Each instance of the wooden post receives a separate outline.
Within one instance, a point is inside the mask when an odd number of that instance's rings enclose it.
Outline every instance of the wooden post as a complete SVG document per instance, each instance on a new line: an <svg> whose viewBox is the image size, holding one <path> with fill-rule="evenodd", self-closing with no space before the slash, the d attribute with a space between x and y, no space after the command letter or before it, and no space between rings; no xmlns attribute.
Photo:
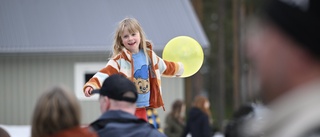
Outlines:
<svg viewBox="0 0 320 137"><path fill-rule="evenodd" d="M203 20L203 4L202 0L192 0L192 3L196 13L201 23Z"/></svg>
<svg viewBox="0 0 320 137"><path fill-rule="evenodd" d="M238 0L240 1L239 6L239 23L241 27L240 32L240 37L239 35L240 40L239 44L240 58L240 63L242 67L240 69L241 75L240 73L241 83L240 87L241 99L241 104L243 104L247 102L248 100L248 70L247 63L245 57L245 47L244 43L245 31L245 0Z"/></svg>
<svg viewBox="0 0 320 137"><path fill-rule="evenodd" d="M218 109L218 125L221 131L223 128L224 124L225 106L225 27L225 15L226 17L225 10L225 0L219 0L218 3L219 7L218 10L218 15L219 19L218 24L219 25L218 32L218 62L219 80L219 90L218 95L219 93L218 104L219 102Z"/></svg>
<svg viewBox="0 0 320 137"><path fill-rule="evenodd" d="M234 64L233 73L233 108L234 110L238 109L239 105L239 88L240 90L239 81L239 44L240 40L239 33L240 33L239 28L239 0L233 0L233 48L233 66Z"/></svg>

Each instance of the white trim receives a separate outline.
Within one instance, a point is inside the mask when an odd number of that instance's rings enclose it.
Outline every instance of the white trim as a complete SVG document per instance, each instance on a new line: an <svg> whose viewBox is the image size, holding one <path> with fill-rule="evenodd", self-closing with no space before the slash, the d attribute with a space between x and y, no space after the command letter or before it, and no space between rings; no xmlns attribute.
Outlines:
<svg viewBox="0 0 320 137"><path fill-rule="evenodd" d="M30 137L31 133L31 126L29 125L1 125L0 123L0 127L4 129L11 137Z"/></svg>
<svg viewBox="0 0 320 137"><path fill-rule="evenodd" d="M107 62L78 62L74 64L74 84L75 94L79 100L84 101L94 101L98 100L99 95L94 95L90 97L85 97L84 93L83 92L83 85L84 85L86 81L84 80L85 78L85 74L88 73L95 73L97 72L104 67L105 67L106 63Z"/></svg>

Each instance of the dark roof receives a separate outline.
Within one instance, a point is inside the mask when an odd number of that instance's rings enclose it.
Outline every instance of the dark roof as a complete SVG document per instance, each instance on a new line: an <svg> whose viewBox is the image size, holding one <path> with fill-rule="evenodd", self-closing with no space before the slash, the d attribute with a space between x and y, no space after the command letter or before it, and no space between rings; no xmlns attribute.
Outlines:
<svg viewBox="0 0 320 137"><path fill-rule="evenodd" d="M31 52L100 52L112 49L113 34L118 22L127 17L134 17L140 22L147 36L154 44L154 50L162 50L167 42L174 37L182 35L190 36L194 38L205 48L210 45L205 34L189 0L89 0L0 0L0 53L17 53L21 52L26 53Z"/></svg>

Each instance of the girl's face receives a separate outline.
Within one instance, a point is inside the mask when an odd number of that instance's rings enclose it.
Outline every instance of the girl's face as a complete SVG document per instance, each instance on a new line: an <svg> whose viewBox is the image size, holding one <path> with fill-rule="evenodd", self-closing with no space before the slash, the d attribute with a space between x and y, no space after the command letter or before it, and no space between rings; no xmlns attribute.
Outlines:
<svg viewBox="0 0 320 137"><path fill-rule="evenodd" d="M140 39L141 41L140 33L137 31L133 33L131 33L127 30L129 29L125 29L121 36L121 38L122 42L126 49L130 51L133 55L134 54L139 52Z"/></svg>

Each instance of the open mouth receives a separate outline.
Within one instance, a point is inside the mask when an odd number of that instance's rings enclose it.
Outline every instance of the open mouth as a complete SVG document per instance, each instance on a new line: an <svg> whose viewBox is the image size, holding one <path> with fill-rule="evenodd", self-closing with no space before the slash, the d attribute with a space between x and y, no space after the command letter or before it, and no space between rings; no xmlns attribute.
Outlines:
<svg viewBox="0 0 320 137"><path fill-rule="evenodd" d="M136 42L132 42L134 43L128 43L129 46L131 46L135 45Z"/></svg>

